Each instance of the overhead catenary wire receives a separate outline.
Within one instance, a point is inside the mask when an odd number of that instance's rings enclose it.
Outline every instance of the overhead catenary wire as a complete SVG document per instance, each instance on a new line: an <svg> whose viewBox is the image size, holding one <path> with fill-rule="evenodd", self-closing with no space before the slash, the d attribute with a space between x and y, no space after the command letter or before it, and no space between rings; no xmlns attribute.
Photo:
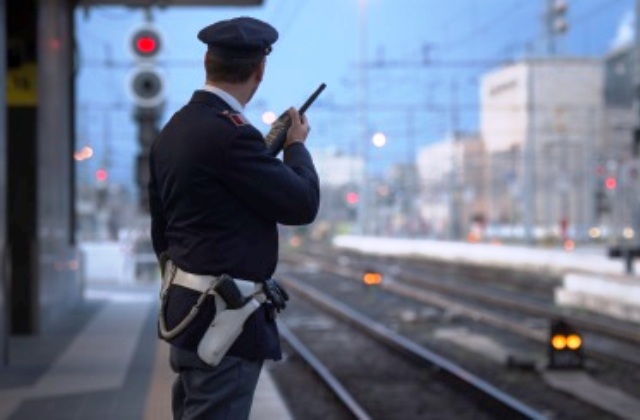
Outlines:
<svg viewBox="0 0 640 420"><path fill-rule="evenodd" d="M438 117L443 116L449 106L446 100L431 100L424 103L414 104L406 104L401 102L372 104L370 110L374 115L383 114L396 114L411 111L427 114L431 117L434 115ZM493 24L496 28L503 23L511 22L511 17L525 10L522 4L526 3L530 4L535 2L520 2L511 4L488 20L473 28L467 32L465 36L477 39L489 31L481 30ZM485 61L477 59L471 60L460 59L458 60L433 60L430 64L431 68L438 68L447 69L456 68L469 70L491 64L490 60ZM324 104L318 103L315 112L320 113L343 113L353 109L353 104ZM282 19L299 14L303 7L303 3L290 5L288 2L276 3ZM466 117L477 115L481 103L461 101L457 104L459 112ZM522 110L512 109L513 105L506 104L504 105L487 107L483 109L493 112L508 115ZM580 15L575 19L590 19L596 16L598 12L604 10L605 2L601 2L595 7ZM158 64L172 67L201 65L200 62L185 60L183 64L178 61L168 61ZM575 109L582 104L565 104L567 108ZM128 112L127 102L120 102L123 110ZM171 103L168 108L181 106L183 104ZM454 43L462 41L463 37L454 39ZM95 65L105 65L99 63L100 60L96 60ZM460 8L462 13L468 8ZM112 61L109 65L116 66ZM452 49L458 48L453 44ZM292 18L287 20L292 23ZM446 87L446 82L441 85ZM541 105L539 109L545 108ZM489 29L493 30L493 26Z"/></svg>
<svg viewBox="0 0 640 420"><path fill-rule="evenodd" d="M579 15L572 19L571 22L573 24L585 21L597 16L601 16L601 12L608 8L610 11L612 6L624 6L628 8L630 5L625 5L625 1L617 1L613 2L610 0L603 0L598 4L594 7Z"/></svg>
<svg viewBox="0 0 640 420"><path fill-rule="evenodd" d="M470 40L476 40L480 37L484 36L489 33L492 29L497 28L499 23L508 21L508 17L513 15L525 6L532 4L534 2L524 2L520 0L516 0L505 9L495 15L490 19L469 31L464 35L453 40L441 46L441 49L449 53L453 50L459 47L467 44Z"/></svg>

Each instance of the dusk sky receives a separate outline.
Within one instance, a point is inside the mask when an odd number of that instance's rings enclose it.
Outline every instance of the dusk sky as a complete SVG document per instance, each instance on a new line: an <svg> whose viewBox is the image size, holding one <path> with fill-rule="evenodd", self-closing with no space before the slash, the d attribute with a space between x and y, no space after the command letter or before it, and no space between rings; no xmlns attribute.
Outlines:
<svg viewBox="0 0 640 420"><path fill-rule="evenodd" d="M205 47L195 36L201 28L218 20L244 15L266 20L278 29L280 37L268 59L266 79L245 112L253 124L265 133L269 127L260 121L262 113L269 110L279 113L291 105L298 106L323 81L328 88L308 113L313 128L309 146L321 148L336 148L348 153L361 151L362 133L358 125L362 99L362 76L367 79L368 131L372 134L380 130L387 135L388 145L370 153L375 168L409 160L419 146L442 140L453 129L477 132L479 77L505 61L544 53L542 15L546 0L342 0L265 0L263 7L176 8L152 9L153 24L162 32L164 46L157 63L165 76L167 101L164 120L181 107L204 81L202 62ZM145 22L142 10L120 7L79 8L76 14L79 67L77 80L78 116L78 147L91 144L96 150L96 158L79 168L80 175L92 172L98 166L107 165L117 179L127 179L137 148L136 132L131 117L131 99L127 92L127 79L134 66L134 60L127 48L128 36L135 27ZM569 31L559 44L559 54L601 57L616 43L630 41L634 0L569 0ZM366 66L358 66L363 57L368 61Z"/></svg>

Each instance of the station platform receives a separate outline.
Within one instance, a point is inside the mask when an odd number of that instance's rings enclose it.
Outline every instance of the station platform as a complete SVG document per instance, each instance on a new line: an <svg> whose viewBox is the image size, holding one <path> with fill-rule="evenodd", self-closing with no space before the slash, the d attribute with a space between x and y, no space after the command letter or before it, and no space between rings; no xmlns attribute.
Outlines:
<svg viewBox="0 0 640 420"><path fill-rule="evenodd" d="M83 302L41 333L33 336L11 336L9 343L9 359L6 366L0 368L0 420L64 419L119 420L158 420L171 419L170 399L173 374L168 365L168 346L156 338L157 286L116 286L100 285L88 287ZM291 418L287 408L269 374L268 362L262 372L252 407L251 420L279 420Z"/></svg>
<svg viewBox="0 0 640 420"><path fill-rule="evenodd" d="M550 275L560 278L562 283L554 287L554 301L556 305L581 309L633 322L640 323L640 275L627 273L625 265L621 260L610 258L604 245L598 248L547 249L513 245L455 242L413 239L355 236L344 235L334 238L333 245L339 249L374 255L426 259L453 264L463 264L481 267L499 268L544 274L541 278ZM640 260L633 263L633 273L640 273Z"/></svg>

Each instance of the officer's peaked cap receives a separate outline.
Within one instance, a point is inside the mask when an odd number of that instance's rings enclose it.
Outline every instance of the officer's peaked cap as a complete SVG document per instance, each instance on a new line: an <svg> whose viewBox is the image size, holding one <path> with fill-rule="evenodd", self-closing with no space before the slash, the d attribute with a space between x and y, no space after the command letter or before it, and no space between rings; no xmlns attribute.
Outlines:
<svg viewBox="0 0 640 420"><path fill-rule="evenodd" d="M198 34L198 39L207 45L209 51L224 58L246 58L269 54L272 45L278 38L278 34L277 30L267 23L257 19L249 17L238 17L232 19L220 21L201 29Z"/></svg>

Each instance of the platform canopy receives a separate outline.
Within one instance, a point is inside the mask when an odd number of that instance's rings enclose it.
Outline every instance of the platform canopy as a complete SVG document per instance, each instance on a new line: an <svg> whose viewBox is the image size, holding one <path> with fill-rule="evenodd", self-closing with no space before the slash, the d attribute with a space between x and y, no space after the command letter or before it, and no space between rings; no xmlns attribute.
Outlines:
<svg viewBox="0 0 640 420"><path fill-rule="evenodd" d="M98 5L105 6L117 6L147 7L156 6L160 7L181 6L255 6L264 4L264 0L76 0L76 5L81 6L94 6Z"/></svg>

